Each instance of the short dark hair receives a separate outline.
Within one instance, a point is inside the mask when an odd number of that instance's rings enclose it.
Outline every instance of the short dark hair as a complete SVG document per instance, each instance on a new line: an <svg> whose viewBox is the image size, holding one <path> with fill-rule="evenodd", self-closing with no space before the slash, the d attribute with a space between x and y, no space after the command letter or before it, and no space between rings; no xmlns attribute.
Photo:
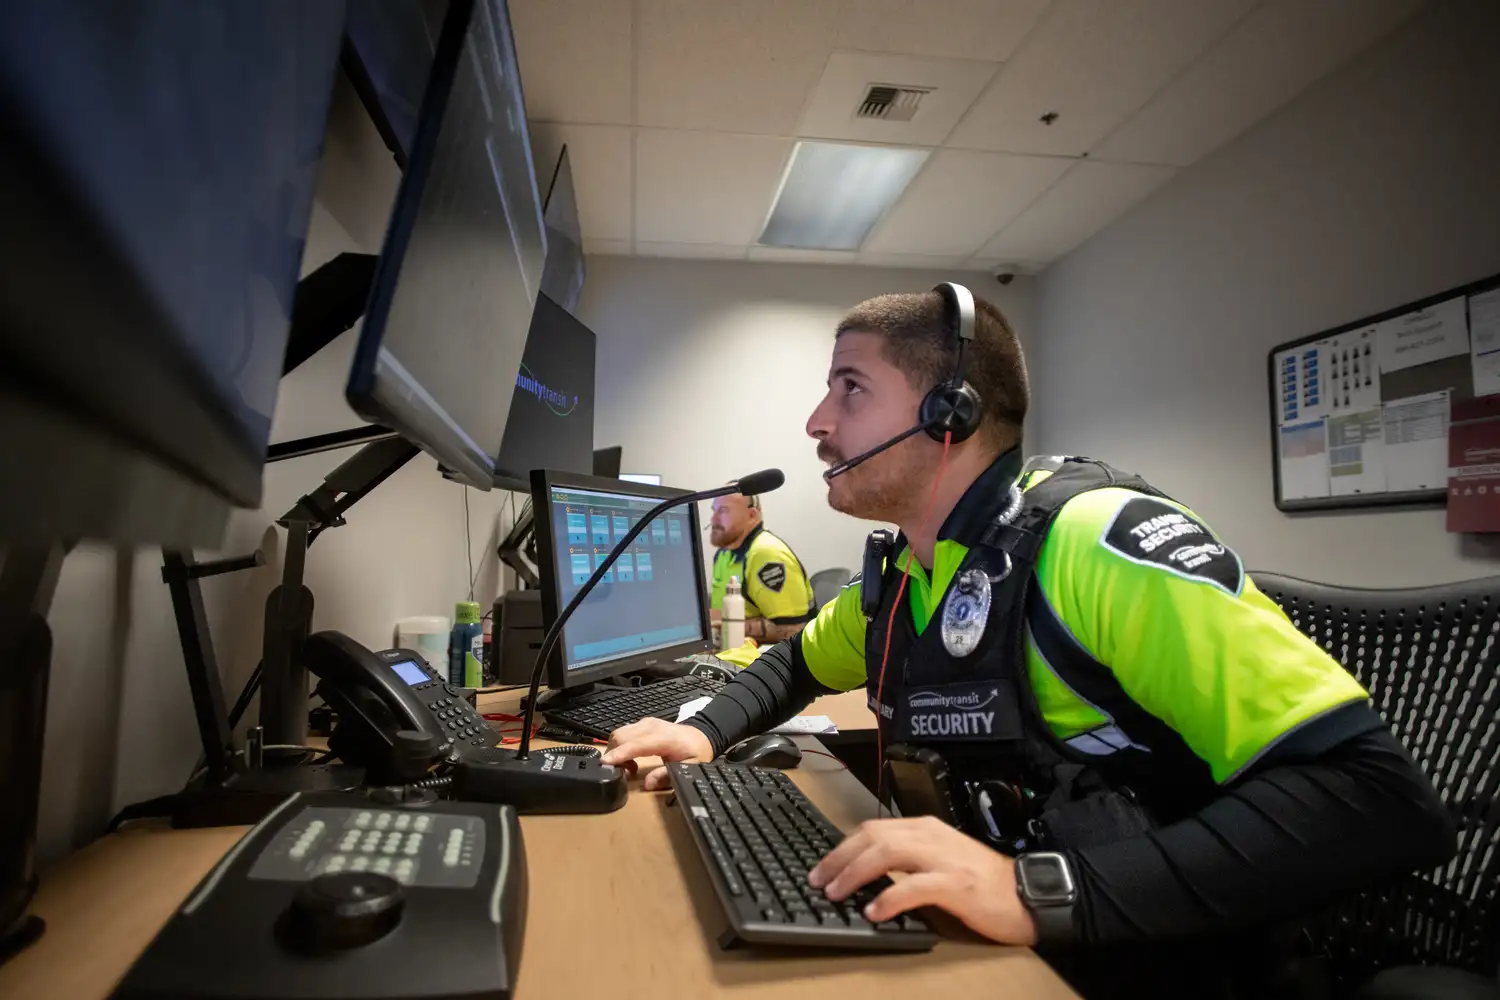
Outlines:
<svg viewBox="0 0 1500 1000"><path fill-rule="evenodd" d="M905 374L913 388L923 393L952 376L957 356L957 334L948 323L945 301L938 292L886 294L869 299L852 308L837 325L836 336L851 332L875 333L883 337L885 358ZM1029 406L1028 380L1020 342L1003 313L991 303L975 295L975 338L965 354L965 377L983 399L985 419L992 440L1005 441L1011 429L1018 440Z"/></svg>

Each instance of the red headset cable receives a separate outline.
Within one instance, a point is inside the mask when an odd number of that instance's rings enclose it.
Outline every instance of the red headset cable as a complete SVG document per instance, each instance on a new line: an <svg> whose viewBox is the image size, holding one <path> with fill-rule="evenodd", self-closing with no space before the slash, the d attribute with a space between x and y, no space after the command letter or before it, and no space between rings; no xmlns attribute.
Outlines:
<svg viewBox="0 0 1500 1000"><path fill-rule="evenodd" d="M910 567L915 555L909 543L905 569L888 619L880 669L877 684L877 818L884 807L884 779L883 730L880 725L879 714L884 705L883 694L883 684L889 653L895 615L900 606L910 575ZM932 483L926 511L922 524L924 532L931 520L935 507L935 502L938 485L945 470L952 441L951 431L944 434L943 450L938 469Z"/></svg>

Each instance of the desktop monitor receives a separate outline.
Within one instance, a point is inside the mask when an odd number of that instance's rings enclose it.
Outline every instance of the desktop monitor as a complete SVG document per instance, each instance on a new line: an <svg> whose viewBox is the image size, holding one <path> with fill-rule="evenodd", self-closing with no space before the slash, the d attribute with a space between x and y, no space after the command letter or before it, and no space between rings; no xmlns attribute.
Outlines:
<svg viewBox="0 0 1500 1000"><path fill-rule="evenodd" d="M0 188L6 196L0 223L0 444L0 531L18 538L100 538L177 547L220 545L230 506L258 507L266 452L338 59L344 4L220 2L41 0L0 4Z"/></svg>
<svg viewBox="0 0 1500 1000"><path fill-rule="evenodd" d="M690 504L669 510L645 529L583 602L563 629L547 667L549 687L567 689L712 649L697 507ZM548 628L625 533L647 511L666 498L683 495L685 491L581 475L538 471L532 477L543 612Z"/></svg>
<svg viewBox="0 0 1500 1000"><path fill-rule="evenodd" d="M348 0L342 66L389 150L403 171L408 162L437 43L438 30L448 7L448 0Z"/></svg>
<svg viewBox="0 0 1500 1000"><path fill-rule="evenodd" d="M480 489L490 489L537 296L546 252L537 183L532 164L518 64L505 0L451 0L440 29L411 151L376 270L347 390L350 405L364 418L392 428L436 458L455 479Z"/></svg>
<svg viewBox="0 0 1500 1000"><path fill-rule="evenodd" d="M595 382L595 333L544 293L538 297L507 418L504 437L495 464L495 485L499 488L529 491L531 470L543 468L586 473L592 468Z"/></svg>
<svg viewBox="0 0 1500 1000"><path fill-rule="evenodd" d="M593 451L592 459L592 471L593 475L606 478L618 478L622 465L622 446L611 446Z"/></svg>
<svg viewBox="0 0 1500 1000"><path fill-rule="evenodd" d="M541 290L570 313L577 307L586 273L577 200L573 182L569 149L564 145L552 175L544 206L544 220L547 230L547 257L542 279Z"/></svg>

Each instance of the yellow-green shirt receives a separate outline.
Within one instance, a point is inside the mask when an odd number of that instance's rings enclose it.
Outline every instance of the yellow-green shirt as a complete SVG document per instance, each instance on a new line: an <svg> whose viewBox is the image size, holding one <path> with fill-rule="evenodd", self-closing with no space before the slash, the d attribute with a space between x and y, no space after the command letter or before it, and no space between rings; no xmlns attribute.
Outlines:
<svg viewBox="0 0 1500 1000"><path fill-rule="evenodd" d="M778 624L797 624L811 620L815 608L811 585L800 563L788 544L758 524L740 545L733 549L719 549L714 558L711 608L721 610L724 593L730 577L739 577L745 602L746 618L763 617Z"/></svg>
<svg viewBox="0 0 1500 1000"><path fill-rule="evenodd" d="M1058 513L1039 551L1035 575L1045 604L1080 647L1110 670L1130 699L1176 731L1221 783L1231 779L1287 734L1337 708L1368 697L1361 685L1320 647L1296 629L1278 607L1255 587L1232 552L1185 506L1113 486L1085 492L1069 500ZM830 688L847 691L866 684L865 622L858 580L829 602L798 636L804 661L816 679ZM1065 740L1108 724L1110 720L1067 687L1050 668L1027 632L1026 667L1041 712L1054 734ZM894 557L903 570L910 561L909 608L919 635L932 620L969 548L953 539L939 537L930 573L904 549ZM1175 565L1163 556L1170 549L1173 555L1188 553ZM1039 472L1022 484L1028 488L1046 476ZM1187 552L1201 542L1202 553Z"/></svg>

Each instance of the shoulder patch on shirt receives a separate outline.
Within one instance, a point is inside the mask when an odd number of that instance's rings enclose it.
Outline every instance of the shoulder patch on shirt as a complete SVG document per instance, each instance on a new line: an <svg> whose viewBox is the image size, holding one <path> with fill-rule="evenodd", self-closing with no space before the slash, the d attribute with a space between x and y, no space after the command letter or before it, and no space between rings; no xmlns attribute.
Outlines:
<svg viewBox="0 0 1500 1000"><path fill-rule="evenodd" d="M1138 564L1157 566L1181 577L1214 585L1237 597L1243 587L1244 573L1238 554L1217 540L1209 529L1193 515L1153 497L1140 496L1123 503L1100 539L1103 546Z"/></svg>
<svg viewBox="0 0 1500 1000"><path fill-rule="evenodd" d="M757 577L762 584L773 592L780 592L786 581L786 569L784 564L779 562L770 562L761 566L757 572Z"/></svg>

